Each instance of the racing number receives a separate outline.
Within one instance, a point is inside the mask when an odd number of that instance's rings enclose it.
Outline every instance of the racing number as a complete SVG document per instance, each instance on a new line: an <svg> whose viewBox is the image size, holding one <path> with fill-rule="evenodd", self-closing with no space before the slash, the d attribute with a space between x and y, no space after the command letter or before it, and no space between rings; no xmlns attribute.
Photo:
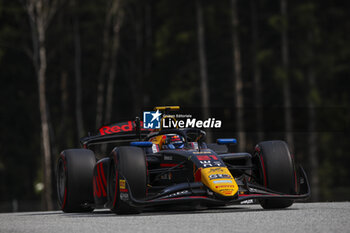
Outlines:
<svg viewBox="0 0 350 233"><path fill-rule="evenodd" d="M222 166L221 162L219 161L218 160L217 156L213 155L200 155L198 156L197 157L197 158L202 165L206 168L206 167L221 166Z"/></svg>
<svg viewBox="0 0 350 233"><path fill-rule="evenodd" d="M210 160L206 160L204 161L200 161L200 162L203 166L204 167L210 167L214 166L212 165Z"/></svg>

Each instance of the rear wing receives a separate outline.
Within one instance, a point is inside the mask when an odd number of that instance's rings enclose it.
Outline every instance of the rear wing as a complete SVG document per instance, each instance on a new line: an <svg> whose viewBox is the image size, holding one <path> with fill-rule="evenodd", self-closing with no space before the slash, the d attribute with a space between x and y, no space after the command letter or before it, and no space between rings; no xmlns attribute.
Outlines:
<svg viewBox="0 0 350 233"><path fill-rule="evenodd" d="M141 140L141 139L149 134L153 130L149 129L145 129L143 126L143 122L137 117L135 121L130 121L111 124L112 125L103 126L99 129L95 135L84 137L80 139L80 142L83 147L86 148L90 145L118 142L124 142Z"/></svg>

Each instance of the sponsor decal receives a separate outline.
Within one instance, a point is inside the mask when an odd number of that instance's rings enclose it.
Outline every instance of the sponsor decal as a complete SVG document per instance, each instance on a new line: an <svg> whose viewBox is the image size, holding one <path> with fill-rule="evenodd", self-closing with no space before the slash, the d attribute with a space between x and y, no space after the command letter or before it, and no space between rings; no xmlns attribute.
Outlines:
<svg viewBox="0 0 350 233"><path fill-rule="evenodd" d="M111 134L129 132L134 131L136 130L136 126L135 122L131 121L126 122L118 123L106 126L102 126L98 131L99 135L104 136L102 135L107 135ZM148 130L143 127L143 125L144 125L142 121L140 121L140 129L141 131L145 131Z"/></svg>
<svg viewBox="0 0 350 233"><path fill-rule="evenodd" d="M240 204L254 204L254 200L253 199L250 199L240 202Z"/></svg>
<svg viewBox="0 0 350 233"><path fill-rule="evenodd" d="M161 125L160 122L161 120L160 116L163 114L159 112L159 110L156 111L147 111L143 112L143 116L144 126L145 129L160 129Z"/></svg>
<svg viewBox="0 0 350 233"><path fill-rule="evenodd" d="M210 156L204 155L200 155L202 156L197 156L197 159L200 160L212 160L208 157Z"/></svg>
<svg viewBox="0 0 350 233"><path fill-rule="evenodd" d="M228 195L232 195L233 191L222 191L223 194Z"/></svg>
<svg viewBox="0 0 350 233"><path fill-rule="evenodd" d="M214 155L198 155L197 158L199 160L218 160L218 158Z"/></svg>
<svg viewBox="0 0 350 233"><path fill-rule="evenodd" d="M223 169L218 167L219 168L210 168L209 172L211 173L218 172L224 172L224 170Z"/></svg>
<svg viewBox="0 0 350 233"><path fill-rule="evenodd" d="M119 180L119 188L121 189L125 189L126 188L125 181L126 180Z"/></svg>
<svg viewBox="0 0 350 233"><path fill-rule="evenodd" d="M211 174L213 175L209 175L209 179L211 180L216 179L220 179L225 178L232 179L232 177L230 175L226 174Z"/></svg>
<svg viewBox="0 0 350 233"><path fill-rule="evenodd" d="M165 198L171 198L179 196L187 195L191 193L190 192L186 190L182 191L181 191L171 194L170 194L164 197Z"/></svg>
<svg viewBox="0 0 350 233"><path fill-rule="evenodd" d="M220 186L216 186L216 188L221 188L219 189L226 188L234 188L234 185L218 185Z"/></svg>
<svg viewBox="0 0 350 233"><path fill-rule="evenodd" d="M164 160L173 160L173 157L168 155L164 155Z"/></svg>
<svg viewBox="0 0 350 233"><path fill-rule="evenodd" d="M206 168L202 168L202 182L215 193L219 193L221 195L227 196L231 196L235 194L238 190L238 187L235 181L229 171L226 167L210 167ZM224 191L228 193L223 193Z"/></svg>
<svg viewBox="0 0 350 233"><path fill-rule="evenodd" d="M232 189L220 189L220 192L223 192L232 191Z"/></svg>
<svg viewBox="0 0 350 233"><path fill-rule="evenodd" d="M112 134L122 132L128 132L133 130L133 122L131 121L129 121L125 124L121 124L108 126L104 126L99 129L100 134L103 135L108 134Z"/></svg>
<svg viewBox="0 0 350 233"><path fill-rule="evenodd" d="M189 143L192 148L196 150L200 149L198 147L198 143L196 142L191 142Z"/></svg>
<svg viewBox="0 0 350 233"><path fill-rule="evenodd" d="M167 180L171 180L172 176L171 172L167 173L166 173L160 176L160 179Z"/></svg>
<svg viewBox="0 0 350 233"><path fill-rule="evenodd" d="M230 180L215 180L212 182L216 184L217 183L232 183L232 181Z"/></svg>
<svg viewBox="0 0 350 233"><path fill-rule="evenodd" d="M153 143L152 146L152 152L154 153L159 152L159 146L158 145Z"/></svg>
<svg viewBox="0 0 350 233"><path fill-rule="evenodd" d="M200 151L196 152L193 152L193 154L210 154L213 152L207 151Z"/></svg>
<svg viewBox="0 0 350 233"><path fill-rule="evenodd" d="M120 193L120 198L122 201L126 201L129 200L129 196L128 193Z"/></svg>

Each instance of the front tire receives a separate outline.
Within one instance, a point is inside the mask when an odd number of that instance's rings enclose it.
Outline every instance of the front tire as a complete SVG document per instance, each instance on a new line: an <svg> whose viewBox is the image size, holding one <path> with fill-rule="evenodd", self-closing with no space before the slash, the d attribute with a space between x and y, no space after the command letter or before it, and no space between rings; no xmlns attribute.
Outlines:
<svg viewBox="0 0 350 233"><path fill-rule="evenodd" d="M259 171L257 175L259 178L258 183L272 190L286 194L296 194L296 176L294 162L287 145L284 141L275 141L265 141L258 144L255 148L255 152L254 156L255 162L258 165ZM265 209L286 208L292 205L294 201L293 200L273 199L268 199L260 201L261 206Z"/></svg>
<svg viewBox="0 0 350 233"><path fill-rule="evenodd" d="M130 204L130 200L129 191L135 199L143 199L146 197L147 179L147 170L145 154L142 148L122 146L124 147L115 148L112 153L112 163L110 167L108 182L108 196L110 209L117 214L133 214L140 213L140 209L131 205Z"/></svg>
<svg viewBox="0 0 350 233"><path fill-rule="evenodd" d="M60 209L66 212L88 212L93 210L90 204L94 204L93 191L93 169L96 163L95 155L91 150L85 149L71 149L62 151L57 163L57 186L58 202Z"/></svg>

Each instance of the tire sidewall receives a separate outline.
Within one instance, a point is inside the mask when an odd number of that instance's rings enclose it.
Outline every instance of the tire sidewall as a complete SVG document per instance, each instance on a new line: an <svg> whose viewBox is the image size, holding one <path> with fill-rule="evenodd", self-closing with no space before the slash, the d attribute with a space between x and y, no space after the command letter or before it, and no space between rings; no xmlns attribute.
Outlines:
<svg viewBox="0 0 350 233"><path fill-rule="evenodd" d="M134 197L141 198L145 197L145 193L147 182L147 174L146 170L144 172L138 173L140 177L133 177L133 179L128 179L132 170L137 173L139 170L146 169L146 165L145 155L142 149L135 147L128 147L123 147L116 148L112 151L111 158L111 164L108 179L108 204L107 204L112 211L118 214L131 214L140 213L140 209L130 205L130 202L126 200L121 200L120 195L120 184L119 186L120 179L125 180L128 190L126 194L130 195L129 192L131 192ZM135 187L141 188L144 187L144 192L139 196L139 192L135 193L132 192ZM136 156L137 156L144 161L140 163L134 163L129 159L133 158L137 159ZM113 183L115 178L115 184ZM136 154L131 154L133 152Z"/></svg>
<svg viewBox="0 0 350 233"><path fill-rule="evenodd" d="M284 141L279 141L265 141L258 144L255 148L254 159L258 166L258 174L259 178L258 182L264 186L275 191L287 194L295 194L296 190L295 169L294 161L289 151L288 146ZM262 207L267 209L278 208L284 208L288 207L292 205L294 201L293 200L275 199L268 199L264 200L261 200L260 203Z"/></svg>
<svg viewBox="0 0 350 233"><path fill-rule="evenodd" d="M93 195L93 184L92 180L93 174L93 169L96 163L96 160L94 154L91 150L83 149L71 149L62 151L58 160L56 174L58 200L58 204L61 210L65 212L85 212L93 210L92 206L94 202ZM65 177L64 186L64 194L63 198L60 194L62 187L58 183L60 180L59 175L62 168L62 163L63 165ZM82 204L88 204L85 206Z"/></svg>

